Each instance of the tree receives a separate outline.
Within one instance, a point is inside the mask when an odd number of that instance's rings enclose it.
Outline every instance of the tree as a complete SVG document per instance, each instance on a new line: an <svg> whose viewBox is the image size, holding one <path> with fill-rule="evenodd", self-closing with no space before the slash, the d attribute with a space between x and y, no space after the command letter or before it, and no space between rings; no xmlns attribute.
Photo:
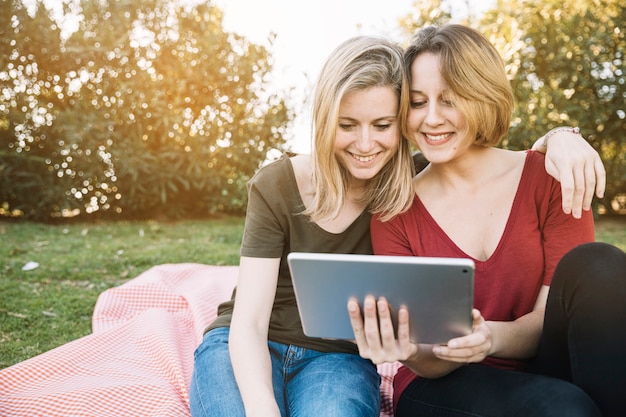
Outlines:
<svg viewBox="0 0 626 417"><path fill-rule="evenodd" d="M409 38L421 28L434 25L437 26L447 23L451 20L451 11L449 6L445 0L435 0L431 1L425 0L415 0L413 3L414 10L404 17L400 19L399 24L402 30L406 33L406 37Z"/></svg>
<svg viewBox="0 0 626 417"><path fill-rule="evenodd" d="M0 200L23 210L28 217L44 219L70 209L84 213L98 212L129 217L200 215L218 211L242 212L245 206L246 183L272 149L283 150L285 131L293 117L283 98L268 89L271 72L271 57L266 47L254 44L242 37L222 30L222 12L210 3L167 0L97 2L78 0L63 4L63 12L55 14L38 3L29 11L21 3L4 1L2 16L8 16L10 30L2 36L0 80L4 94L0 99L1 116L0 171L11 174L12 179L3 182ZM17 172L34 173L26 182Z"/></svg>
<svg viewBox="0 0 626 417"><path fill-rule="evenodd" d="M528 147L531 139L539 136L549 129L563 124L579 126L592 145L598 150L607 169L608 179L605 206L611 208L615 196L626 191L626 139L623 133L626 129L626 68L623 55L626 50L626 36L623 25L626 20L626 5L620 0L583 0L575 2L562 2L554 0L528 0L504 1L500 0L496 9L484 17L483 28L494 38L500 37L501 44L514 45L509 51L508 61L511 67L512 86L516 96L517 109L506 145L516 149ZM504 32L511 38L503 41L502 28L515 28Z"/></svg>

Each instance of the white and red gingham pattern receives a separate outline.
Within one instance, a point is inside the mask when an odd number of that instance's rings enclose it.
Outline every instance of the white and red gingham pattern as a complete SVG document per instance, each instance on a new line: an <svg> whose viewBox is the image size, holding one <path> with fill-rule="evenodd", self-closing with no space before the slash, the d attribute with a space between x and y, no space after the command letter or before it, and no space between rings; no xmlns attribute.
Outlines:
<svg viewBox="0 0 626 417"><path fill-rule="evenodd" d="M189 417L188 400L188 388L193 366L193 351L201 340L204 329L215 317L218 304L230 298L237 279L237 266L214 266L195 264L167 264L154 267L121 286L110 289L101 294L94 309L92 334L0 371L0 417ZM391 417L392 380L399 364L380 365L382 405L381 417Z"/></svg>

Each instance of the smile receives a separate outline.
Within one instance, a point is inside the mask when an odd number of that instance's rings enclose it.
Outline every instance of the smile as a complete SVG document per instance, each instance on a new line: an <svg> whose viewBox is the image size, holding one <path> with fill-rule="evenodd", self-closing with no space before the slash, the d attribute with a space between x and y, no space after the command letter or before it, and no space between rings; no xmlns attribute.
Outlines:
<svg viewBox="0 0 626 417"><path fill-rule="evenodd" d="M435 135L424 133L425 136L428 140L433 141L441 141L447 139L451 134L452 133L447 133L436 135Z"/></svg>
<svg viewBox="0 0 626 417"><path fill-rule="evenodd" d="M377 154L370 155L366 156L359 155L351 153L349 154L355 159L360 162L369 162L376 158Z"/></svg>

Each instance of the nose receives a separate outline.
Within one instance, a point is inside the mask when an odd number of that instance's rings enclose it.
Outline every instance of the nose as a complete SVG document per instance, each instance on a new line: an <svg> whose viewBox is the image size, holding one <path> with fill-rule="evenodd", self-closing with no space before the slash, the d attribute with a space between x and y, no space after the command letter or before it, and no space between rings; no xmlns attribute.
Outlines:
<svg viewBox="0 0 626 417"><path fill-rule="evenodd" d="M436 126L444 123L444 118L442 114L440 104L435 101L431 101L428 106L428 111L425 119L425 123L431 126Z"/></svg>
<svg viewBox="0 0 626 417"><path fill-rule="evenodd" d="M357 134L358 136L355 142L355 144L359 152L366 153L374 148L375 142L375 134L370 126L364 126L359 129Z"/></svg>

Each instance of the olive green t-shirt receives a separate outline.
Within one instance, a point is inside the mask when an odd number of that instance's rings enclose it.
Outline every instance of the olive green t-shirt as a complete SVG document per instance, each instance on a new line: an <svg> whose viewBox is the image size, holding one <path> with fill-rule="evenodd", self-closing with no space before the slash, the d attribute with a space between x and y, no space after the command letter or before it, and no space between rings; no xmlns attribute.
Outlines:
<svg viewBox="0 0 626 417"><path fill-rule="evenodd" d="M248 203L241 252L242 257L281 258L276 294L269 324L269 339L281 343L290 344L325 352L358 353L356 345L348 341L329 340L306 337L303 332L287 262L287 254L292 252L348 253L373 254L369 230L371 216L366 210L342 233L329 233L310 220L307 216L300 214L304 209L291 163L287 155L283 155L280 159L260 169L248 184ZM207 331L219 327L226 327L230 325L234 300L234 293L233 298L219 306L217 319L208 327Z"/></svg>

